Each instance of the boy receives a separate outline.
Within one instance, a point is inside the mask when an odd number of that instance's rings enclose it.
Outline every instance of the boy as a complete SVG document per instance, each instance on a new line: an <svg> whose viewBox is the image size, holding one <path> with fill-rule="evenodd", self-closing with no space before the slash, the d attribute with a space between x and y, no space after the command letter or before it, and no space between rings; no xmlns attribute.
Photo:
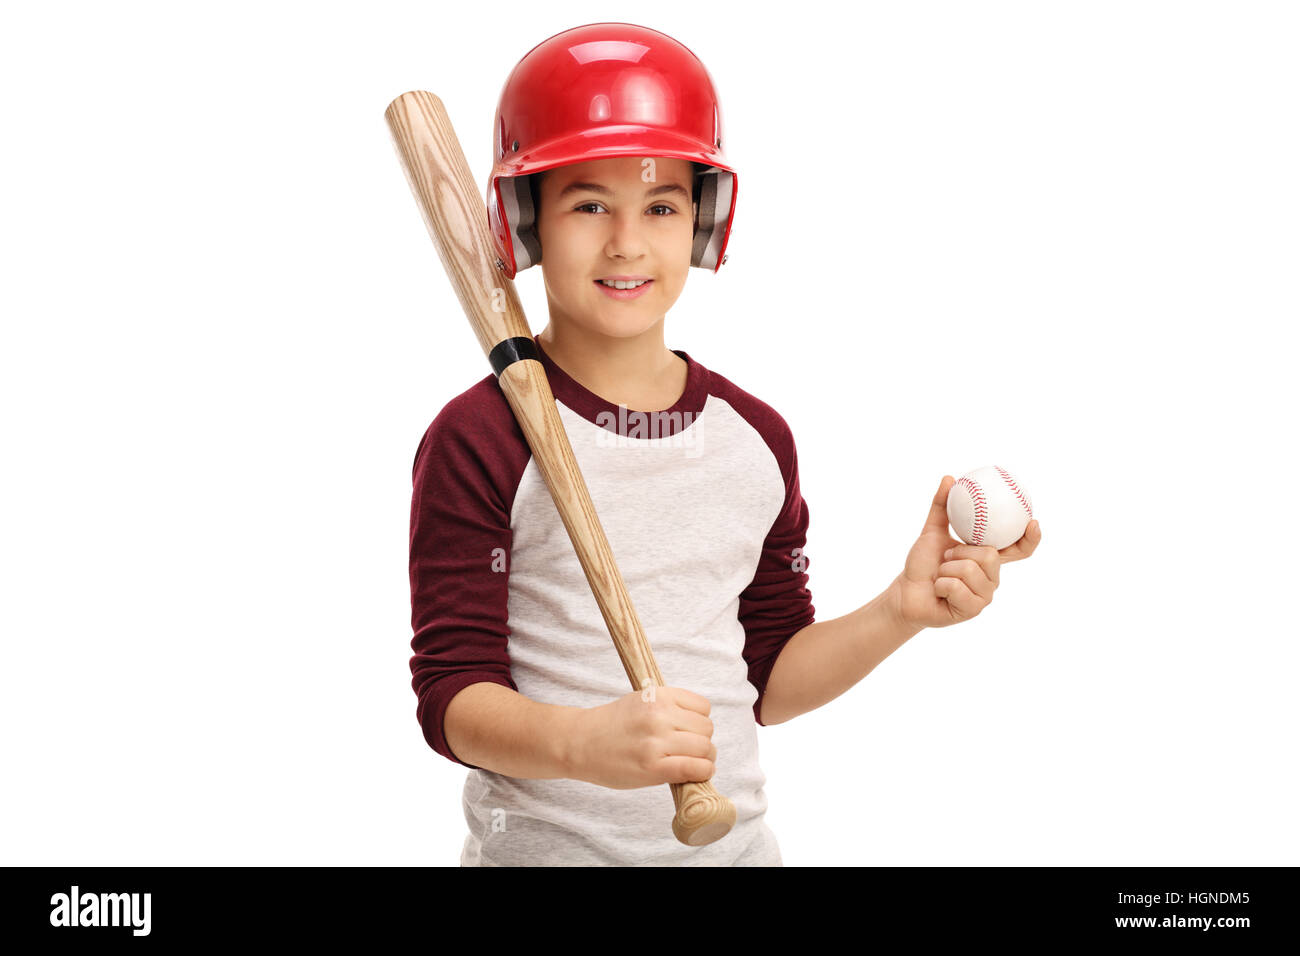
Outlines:
<svg viewBox="0 0 1300 956"><path fill-rule="evenodd" d="M903 572L872 602L840 619L814 623L804 546L809 514L800 493L793 436L777 411L664 342L664 320L693 267L720 268L734 207L735 175L722 155L720 112L708 74L688 50L664 34L627 24L595 24L560 33L528 53L502 91L489 211L505 273L541 264L551 322L534 340L595 507L667 684L650 695L631 689L576 555L493 374L448 402L430 426L416 451L411 519L412 669L418 718L431 748L470 769L463 797L468 834L461 865L782 865L776 838L767 825L755 726L785 721L839 696L918 630L973 616L992 598L999 562L1030 554L1037 528L1002 553L961 545L947 562L946 475ZM668 829L674 809L667 783L709 779L735 803L738 821L727 836L702 848L679 844Z"/></svg>

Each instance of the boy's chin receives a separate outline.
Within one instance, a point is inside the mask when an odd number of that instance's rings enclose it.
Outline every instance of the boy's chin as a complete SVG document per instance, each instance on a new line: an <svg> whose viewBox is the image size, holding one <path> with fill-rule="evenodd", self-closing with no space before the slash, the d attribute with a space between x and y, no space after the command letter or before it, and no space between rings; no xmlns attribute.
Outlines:
<svg viewBox="0 0 1300 956"><path fill-rule="evenodd" d="M646 333L661 323L663 319L663 315L654 315L644 311L635 315L629 314L607 314L585 316L578 320L578 324L590 333L613 338L635 338Z"/></svg>

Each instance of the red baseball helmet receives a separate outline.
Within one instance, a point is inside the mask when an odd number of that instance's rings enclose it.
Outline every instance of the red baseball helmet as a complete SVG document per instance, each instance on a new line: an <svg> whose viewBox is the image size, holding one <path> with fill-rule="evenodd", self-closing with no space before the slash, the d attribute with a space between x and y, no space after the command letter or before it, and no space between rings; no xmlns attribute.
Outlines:
<svg viewBox="0 0 1300 956"><path fill-rule="evenodd" d="M594 23L566 30L533 47L513 69L502 88L494 124L494 165L486 192L489 222L499 266L509 279L542 259L529 176L557 166L624 155L683 158L704 167L696 178L697 207L691 265L716 272L725 260L737 189L737 177L724 156L721 111L712 80L702 62L681 43L658 31L629 23Z"/></svg>

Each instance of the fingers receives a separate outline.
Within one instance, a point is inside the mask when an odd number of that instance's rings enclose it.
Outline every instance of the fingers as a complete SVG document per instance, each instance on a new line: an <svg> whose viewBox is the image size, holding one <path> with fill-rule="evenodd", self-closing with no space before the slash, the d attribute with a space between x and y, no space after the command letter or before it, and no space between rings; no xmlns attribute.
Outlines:
<svg viewBox="0 0 1300 956"><path fill-rule="evenodd" d="M709 780L714 774L717 749L711 738L714 731L713 721L707 716L710 706L709 701L700 695L682 688L672 688L679 708L672 716L675 729L664 738L663 745L666 751L662 760L669 781L678 783Z"/></svg>
<svg viewBox="0 0 1300 956"><path fill-rule="evenodd" d="M999 583L999 569L1001 561L997 550L987 546L958 545L944 553L949 559L940 565L935 577L935 595L946 600L955 615L964 620L978 615L992 600Z"/></svg>
<svg viewBox="0 0 1300 956"><path fill-rule="evenodd" d="M712 778L715 772L715 765L713 761L699 757L681 756L672 756L665 759L662 769L667 782L673 783L703 782Z"/></svg>
<svg viewBox="0 0 1300 956"><path fill-rule="evenodd" d="M1035 519L1030 521L1022 538L998 552L1000 559L1003 563L1024 559L1033 554L1041 540L1041 529L1038 521Z"/></svg>
<svg viewBox="0 0 1300 956"><path fill-rule="evenodd" d="M937 596L944 598L957 616L964 621L975 616L989 603L972 592L962 579L951 577L939 577L935 583L935 592Z"/></svg>
<svg viewBox="0 0 1300 956"><path fill-rule="evenodd" d="M946 474L941 481L940 485L932 500L922 532L932 529L947 533L949 523L947 513L947 497L952 485L956 483L956 479Z"/></svg>
<svg viewBox="0 0 1300 956"><path fill-rule="evenodd" d="M940 565L936 577L954 577L962 579L972 591L991 599L993 592L1000 582L1000 563L999 552L990 547L978 546L959 546L951 549L944 554L952 556Z"/></svg>
<svg viewBox="0 0 1300 956"><path fill-rule="evenodd" d="M681 731L673 731L666 739L666 756L679 756L700 757L711 761L716 759L717 751L716 746L709 738L693 733Z"/></svg>
<svg viewBox="0 0 1300 956"><path fill-rule="evenodd" d="M699 735L708 738L712 737L714 730L714 724L710 718L694 711L679 709L672 716L674 730L683 731Z"/></svg>
<svg viewBox="0 0 1300 956"><path fill-rule="evenodd" d="M710 711L710 702L703 696L683 688L673 687L665 687L660 690L670 690L674 700L680 707L707 716Z"/></svg>
<svg viewBox="0 0 1300 956"><path fill-rule="evenodd" d="M658 706L652 711L655 729L662 734L672 731L689 733L705 739L711 738L714 731L713 721L707 715L710 709L710 702L700 695L682 688L656 685Z"/></svg>
<svg viewBox="0 0 1300 956"><path fill-rule="evenodd" d="M709 780L715 773L717 749L711 740L694 733L676 731L669 736L666 746L669 751L661 760L661 766L668 782L679 783Z"/></svg>

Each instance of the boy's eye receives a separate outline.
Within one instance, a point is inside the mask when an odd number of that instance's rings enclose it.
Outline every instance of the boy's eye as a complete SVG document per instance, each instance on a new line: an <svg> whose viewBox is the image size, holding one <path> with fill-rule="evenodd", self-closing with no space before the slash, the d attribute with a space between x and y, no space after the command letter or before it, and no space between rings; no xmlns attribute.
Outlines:
<svg viewBox="0 0 1300 956"><path fill-rule="evenodd" d="M667 214L658 214L655 216L661 218L669 215L676 214L676 210L672 207L665 204L657 204L650 209L662 209L667 210ZM581 211L593 207L598 209L602 207L599 203L592 201L574 207L574 211Z"/></svg>

